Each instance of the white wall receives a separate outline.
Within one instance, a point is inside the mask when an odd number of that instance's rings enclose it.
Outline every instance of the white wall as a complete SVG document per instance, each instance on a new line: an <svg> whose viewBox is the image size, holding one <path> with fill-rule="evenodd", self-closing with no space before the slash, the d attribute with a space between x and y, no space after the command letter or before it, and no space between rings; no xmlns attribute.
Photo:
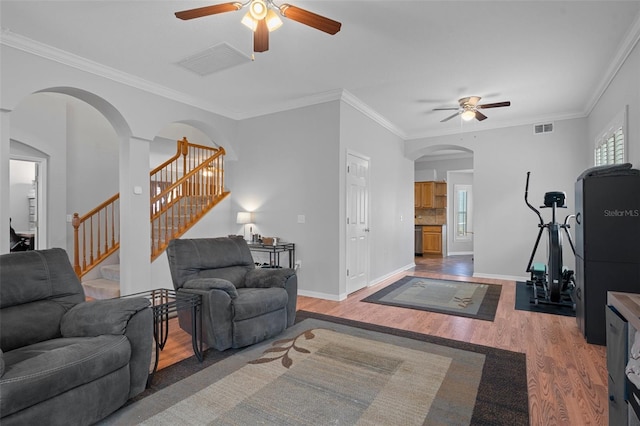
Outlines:
<svg viewBox="0 0 640 426"><path fill-rule="evenodd" d="M227 162L227 184L232 191L231 199L233 219L238 211L254 211L254 232L266 236L274 236L296 244L296 258L303 262L298 272L299 289L301 293L326 295L330 297L338 294L339 270L338 178L340 173L339 158L339 101L244 120L239 127L237 151L239 162ZM298 223L298 215L305 215L305 223ZM236 232L242 234L242 226L238 225Z"/></svg>
<svg viewBox="0 0 640 426"><path fill-rule="evenodd" d="M413 162L404 157L402 140L345 102L335 101L318 105L245 120L239 125L238 162L227 162L227 181L232 191L231 209L233 219L237 211L253 211L255 219L254 232L267 236L275 236L296 244L296 258L302 262L299 272L299 293L331 299L346 298L345 227L345 168L347 151L356 152L370 158L371 236L370 268L369 281L374 283L413 264ZM297 223L298 215L305 215L305 224ZM242 227L238 226L236 232L242 233Z"/></svg>
<svg viewBox="0 0 640 426"><path fill-rule="evenodd" d="M441 181L446 180L447 174L448 171L459 170L469 170L473 169L473 157L467 157L469 158L447 159L438 159L426 161L415 161L415 182L428 181Z"/></svg>
<svg viewBox="0 0 640 426"><path fill-rule="evenodd" d="M530 199L533 204L542 202L545 192L558 190L567 192L567 214L574 212L574 183L576 178L587 166L586 119L556 121L553 133L533 135L533 125L527 125L462 134L413 140L406 143L406 152L409 157L418 158L428 147L440 145L458 145L474 151L474 275L521 279L527 277L526 267L537 232L537 218L526 206L523 200L527 170L531 172ZM572 267L574 259L569 256L570 251L565 249L566 265ZM539 259L543 261L546 251L543 241L539 250ZM548 212L545 218L549 222Z"/></svg>
<svg viewBox="0 0 640 426"><path fill-rule="evenodd" d="M339 186L340 216L340 271L346 271L346 217L346 152L351 151L369 158L370 236L369 279L370 285L376 284L394 273L404 270L414 265L414 207L413 198L414 166L413 161L406 158L404 154L404 143L400 138L372 120L352 105L343 102L341 106L340 123L340 182ZM346 273L340 273L340 296L346 295Z"/></svg>

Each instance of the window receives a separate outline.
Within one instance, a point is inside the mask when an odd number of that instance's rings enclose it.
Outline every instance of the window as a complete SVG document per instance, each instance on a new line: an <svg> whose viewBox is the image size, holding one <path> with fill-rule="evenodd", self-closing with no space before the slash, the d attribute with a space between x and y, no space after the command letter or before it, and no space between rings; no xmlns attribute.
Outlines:
<svg viewBox="0 0 640 426"><path fill-rule="evenodd" d="M460 185L456 184L454 187L454 218L455 222L454 237L454 241L467 241L471 240L471 231L472 227L471 222L472 215L471 211L472 205L472 189L471 185Z"/></svg>
<svg viewBox="0 0 640 426"><path fill-rule="evenodd" d="M598 166L610 164L620 164L625 162L625 150L624 133L622 127L619 127L614 133L609 136L598 145L595 150L595 165Z"/></svg>
<svg viewBox="0 0 640 426"><path fill-rule="evenodd" d="M613 164L621 164L626 162L625 136L624 136L626 125L626 107L625 110L616 117L606 132L603 132L602 136L597 139L594 154L594 162L595 166L599 166Z"/></svg>

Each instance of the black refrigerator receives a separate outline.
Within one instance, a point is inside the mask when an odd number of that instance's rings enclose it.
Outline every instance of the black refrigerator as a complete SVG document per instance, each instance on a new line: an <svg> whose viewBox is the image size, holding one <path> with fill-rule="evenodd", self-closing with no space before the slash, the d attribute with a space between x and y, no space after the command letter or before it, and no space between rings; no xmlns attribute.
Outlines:
<svg viewBox="0 0 640 426"><path fill-rule="evenodd" d="M575 185L576 223L575 227L576 251L576 289L575 293L577 322L588 343L606 345L606 325L605 312L607 300L607 291L616 291L634 293L640 293L640 171L634 169L628 164L624 166L600 167L587 170L578 179Z"/></svg>

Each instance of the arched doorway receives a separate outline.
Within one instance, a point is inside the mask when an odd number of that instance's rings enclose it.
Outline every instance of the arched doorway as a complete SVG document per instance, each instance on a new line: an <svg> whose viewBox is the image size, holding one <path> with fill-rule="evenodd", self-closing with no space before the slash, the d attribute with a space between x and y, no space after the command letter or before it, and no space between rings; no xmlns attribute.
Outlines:
<svg viewBox="0 0 640 426"><path fill-rule="evenodd" d="M450 262L454 262L458 255L461 262L469 262L473 257L473 151L465 147L453 145L435 145L423 148L413 154L415 169L414 174L416 182L427 181L446 182L446 226L442 226L445 234L443 241L443 256L448 257ZM460 203L461 199L465 203Z"/></svg>

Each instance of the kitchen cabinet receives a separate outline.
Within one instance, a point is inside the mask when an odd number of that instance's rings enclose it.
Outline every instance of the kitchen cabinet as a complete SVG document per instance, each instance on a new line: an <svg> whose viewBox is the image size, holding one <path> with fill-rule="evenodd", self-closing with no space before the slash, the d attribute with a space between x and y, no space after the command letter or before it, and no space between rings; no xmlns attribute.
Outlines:
<svg viewBox="0 0 640 426"><path fill-rule="evenodd" d="M414 191L414 203L416 208L435 208L435 182L415 182Z"/></svg>
<svg viewBox="0 0 640 426"><path fill-rule="evenodd" d="M446 208L446 194L447 190L445 182L425 181L427 182L415 182L414 187L414 207L417 208L427 209L432 208L442 209Z"/></svg>
<svg viewBox="0 0 640 426"><path fill-rule="evenodd" d="M432 226L426 225L422 227L422 232L423 254L442 254L442 227L434 225Z"/></svg>
<svg viewBox="0 0 640 426"><path fill-rule="evenodd" d="M447 207L447 189L446 182L435 182L434 205L435 208L439 209L443 209Z"/></svg>

